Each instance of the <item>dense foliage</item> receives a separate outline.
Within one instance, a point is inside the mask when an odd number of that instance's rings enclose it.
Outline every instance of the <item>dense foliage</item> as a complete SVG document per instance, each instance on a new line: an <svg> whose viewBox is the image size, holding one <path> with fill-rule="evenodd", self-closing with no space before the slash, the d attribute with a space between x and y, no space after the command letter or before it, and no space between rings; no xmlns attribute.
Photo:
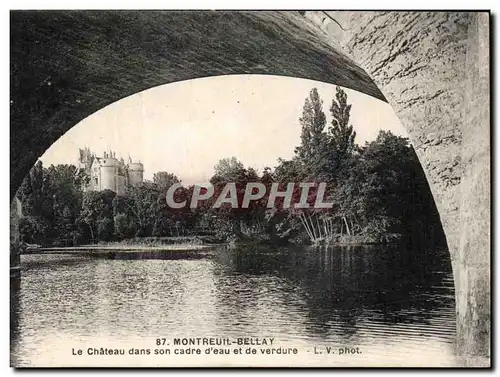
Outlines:
<svg viewBox="0 0 500 377"><path fill-rule="evenodd" d="M274 169L266 168L262 173L246 167L234 157L222 159L215 167L213 176L210 181L214 188L215 195L194 208L188 206L194 187L182 187L175 192L176 202L187 200L186 206L179 209L170 208L166 202L166 192L171 185L181 181L169 172L157 172L152 181L128 188L124 197L111 191L86 192L82 189L89 178L73 165L61 165L44 168L39 161L27 176L18 192L24 214L20 226L22 240L31 243L70 245L103 241L117 241L139 237L175 237L208 234L219 240L265 240L269 242L326 243L363 243L388 242L402 238L414 241L431 238L442 233L438 214L424 174L413 148L406 139L381 130L375 140L360 146L355 143L356 134L349 122L351 106L344 91L339 87L330 106L331 121L328 125L322 101L316 89L312 89L304 104L301 125L301 142L291 160L280 159ZM307 203L314 203L319 182L327 182L325 200L334 204L332 209L308 209L284 208L278 198L275 208L266 208L269 190L273 182L296 182L292 203L300 200L299 182L311 183ZM227 203L218 208L211 207L220 195L226 195L224 188L227 182L236 182L237 200L240 205L247 183L261 182L268 190L264 197L251 203L249 209L233 208Z"/></svg>

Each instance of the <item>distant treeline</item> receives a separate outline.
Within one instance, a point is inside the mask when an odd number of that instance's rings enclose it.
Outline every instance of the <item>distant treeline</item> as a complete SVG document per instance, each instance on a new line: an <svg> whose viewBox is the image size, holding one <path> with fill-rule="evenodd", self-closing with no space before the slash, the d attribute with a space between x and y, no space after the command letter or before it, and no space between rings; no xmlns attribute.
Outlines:
<svg viewBox="0 0 500 377"><path fill-rule="evenodd" d="M443 233L438 213L424 173L413 148L406 139L381 130L375 140L360 147L355 141L356 134L349 122L351 105L347 103L347 94L338 87L330 107L331 121L328 125L322 102L316 89L312 89L303 106L301 142L290 160L279 159L278 166L259 172L245 166L234 157L222 159L215 167L215 173L210 180L218 194L228 182L237 184L240 203L247 183L260 181L269 189L273 182L327 182L326 201L335 203L331 209L305 210L266 207L268 193L263 198L253 202L248 209L234 208L224 205L220 208L211 208L216 195L193 209L189 208L189 199L185 208L173 209L166 204L166 192L171 185L179 181L178 177L168 172L159 172L154 175L153 181L127 187L125 196L118 196L113 191L83 192L88 179L83 170L71 165L56 165L45 169L39 161L25 179L16 196L22 201L24 217L20 221L21 240L29 243L69 245L121 240L142 237L173 237L209 234L221 241L238 240L261 241L276 243L377 243L401 240L443 242ZM193 186L176 190L176 202L191 198ZM273 145L261 146L268 149Z"/></svg>

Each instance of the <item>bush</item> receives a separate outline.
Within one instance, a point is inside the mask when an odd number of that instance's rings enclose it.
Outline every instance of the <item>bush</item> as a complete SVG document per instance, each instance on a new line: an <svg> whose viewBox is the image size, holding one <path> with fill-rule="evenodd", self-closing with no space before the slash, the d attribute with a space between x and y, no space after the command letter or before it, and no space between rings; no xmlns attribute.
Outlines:
<svg viewBox="0 0 500 377"><path fill-rule="evenodd" d="M45 220L39 217L33 216L27 216L20 219L19 224L20 240L23 242L41 244L46 241L46 236L49 230L49 226Z"/></svg>
<svg viewBox="0 0 500 377"><path fill-rule="evenodd" d="M130 221L129 217L125 214L117 214L114 218L114 232L117 239L121 240L125 238L129 238L134 236L136 231L136 227L134 222Z"/></svg>
<svg viewBox="0 0 500 377"><path fill-rule="evenodd" d="M99 220L97 225L98 235L98 239L104 241L109 241L113 238L114 230L114 224L113 220L107 217L104 218Z"/></svg>

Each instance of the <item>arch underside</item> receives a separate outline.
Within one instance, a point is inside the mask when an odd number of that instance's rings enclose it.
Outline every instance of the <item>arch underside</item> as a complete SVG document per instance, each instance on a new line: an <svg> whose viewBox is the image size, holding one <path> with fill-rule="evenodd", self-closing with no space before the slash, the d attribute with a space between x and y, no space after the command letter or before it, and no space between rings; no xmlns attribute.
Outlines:
<svg viewBox="0 0 500 377"><path fill-rule="evenodd" d="M314 33L313 25L297 12L243 12L199 11L187 12L165 11L54 11L46 12L12 11L11 19L11 199L24 177L39 156L54 142L75 124L100 109L122 98L152 87L177 81L210 76L234 74L260 74L279 75L310 79L344 86L384 100L383 95L366 73L341 52L328 43L325 38Z"/></svg>

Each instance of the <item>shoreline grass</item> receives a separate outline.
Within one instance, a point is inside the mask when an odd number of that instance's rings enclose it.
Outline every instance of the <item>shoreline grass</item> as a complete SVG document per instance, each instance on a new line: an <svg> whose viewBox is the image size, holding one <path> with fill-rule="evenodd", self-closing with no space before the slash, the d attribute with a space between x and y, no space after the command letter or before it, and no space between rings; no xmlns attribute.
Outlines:
<svg viewBox="0 0 500 377"><path fill-rule="evenodd" d="M205 250L213 247L215 245L205 245L183 244L156 246L134 245L107 245L94 244L90 245L85 245L69 247L49 247L37 249L23 254L35 254L39 252L41 253L49 251L114 251L190 251Z"/></svg>

